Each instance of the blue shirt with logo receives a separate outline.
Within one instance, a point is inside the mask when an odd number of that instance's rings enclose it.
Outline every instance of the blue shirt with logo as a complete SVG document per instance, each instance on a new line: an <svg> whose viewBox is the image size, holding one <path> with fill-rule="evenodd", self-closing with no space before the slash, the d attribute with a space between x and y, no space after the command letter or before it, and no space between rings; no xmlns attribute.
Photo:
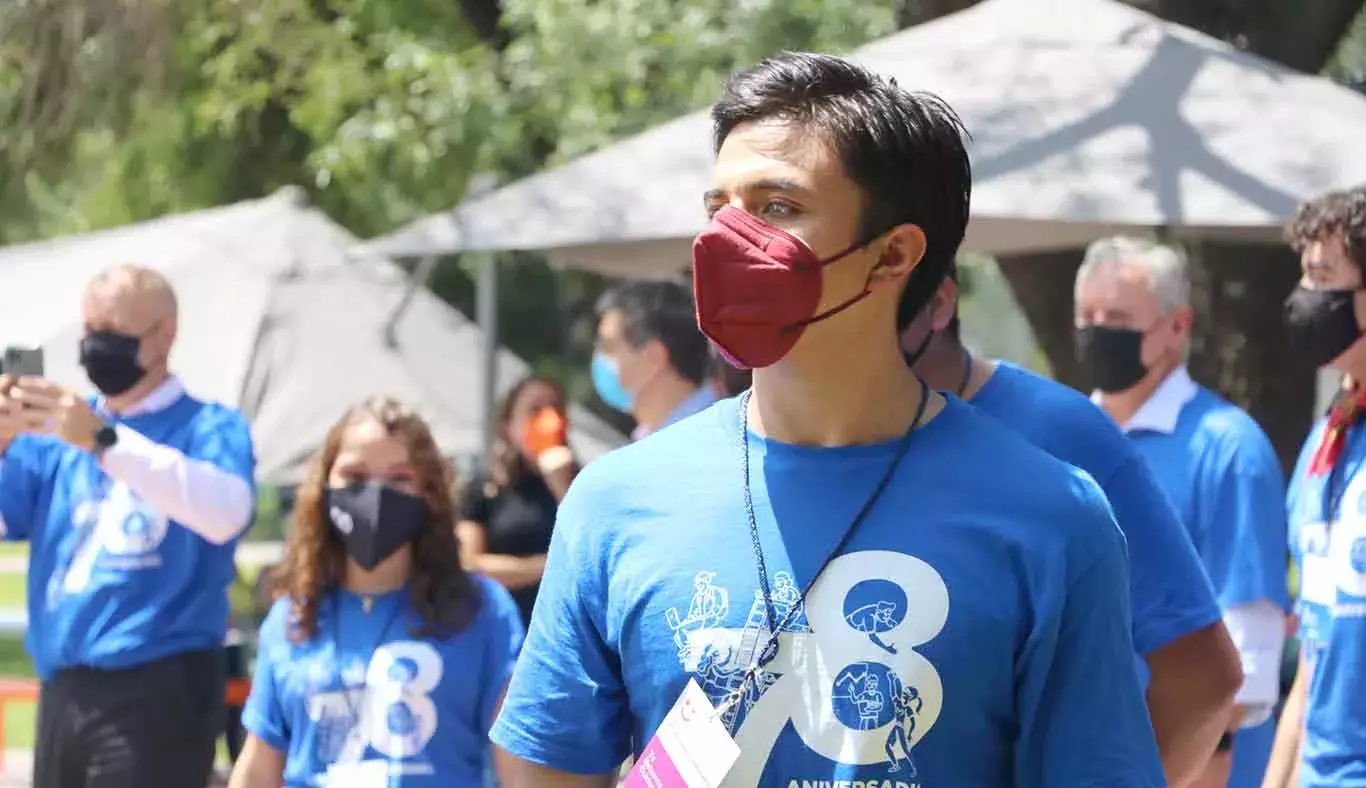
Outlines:
<svg viewBox="0 0 1366 788"><path fill-rule="evenodd" d="M1320 442L1325 424L1320 420L1304 444L1287 495L1290 543L1300 576L1300 636L1306 666L1310 672L1302 747L1301 786L1305 788L1366 788L1366 473L1361 473L1366 457L1366 427L1357 426L1349 432L1344 450L1330 475L1309 476L1308 465Z"/></svg>
<svg viewBox="0 0 1366 788"><path fill-rule="evenodd" d="M1277 455L1261 428L1247 413L1207 389L1197 386L1191 399L1181 408L1173 430L1167 431L1136 426L1127 433L1171 499L1186 526L1212 582L1219 605L1225 609L1265 600L1287 609L1290 605L1286 580L1287 552L1284 502L1284 477ZM1260 785L1274 738L1274 721L1269 720L1256 727L1240 730L1235 740L1233 772L1229 783L1232 788L1253 788Z"/></svg>
<svg viewBox="0 0 1366 788"><path fill-rule="evenodd" d="M488 761L487 733L524 637L520 615L508 591L486 577L473 576L481 598L478 613L464 629L443 639L415 634L419 622L406 589L375 597L368 612L359 596L344 590L333 590L321 602L315 636L300 644L288 637L292 600L282 599L275 604L262 627L252 691L242 716L245 728L269 746L285 754L284 785L290 788L325 785L413 788L482 785Z"/></svg>
<svg viewBox="0 0 1366 788"><path fill-rule="evenodd" d="M690 678L718 705L741 751L724 784L736 786L952 786L1040 788L1061 785L1160 786L1165 782L1133 664L1124 543L1101 492L1087 475L1052 458L957 399L912 436L909 450L881 499L803 599L806 588L887 469L900 441L831 448L797 446L740 433L737 400L731 399L596 461L582 472L561 505L538 605L492 739L515 756L569 773L604 774L648 742ZM744 680L769 633L746 516L740 451L748 444L754 513L770 578L772 609L781 631L776 657L749 681Z"/></svg>
<svg viewBox="0 0 1366 788"><path fill-rule="evenodd" d="M1130 593L1134 644L1139 654L1151 654L1181 637L1219 622L1222 614L1191 538L1141 455L1107 414L1075 390L1009 363L999 362L994 373L972 398L970 403L1003 422L1049 454L1090 474L1104 491L1128 544Z"/></svg>
<svg viewBox="0 0 1366 788"><path fill-rule="evenodd" d="M13 440L0 461L0 509L9 539L27 539L30 545L27 597L28 627L26 642L39 676L47 680L58 670L80 666L107 669L127 668L188 651L222 648L229 611L227 590L235 575L233 559L237 539L216 545L144 504L127 486L108 477L92 454L45 436L20 435ZM255 461L248 424L237 410L182 395L164 409L120 419L122 424L151 440L253 482Z"/></svg>

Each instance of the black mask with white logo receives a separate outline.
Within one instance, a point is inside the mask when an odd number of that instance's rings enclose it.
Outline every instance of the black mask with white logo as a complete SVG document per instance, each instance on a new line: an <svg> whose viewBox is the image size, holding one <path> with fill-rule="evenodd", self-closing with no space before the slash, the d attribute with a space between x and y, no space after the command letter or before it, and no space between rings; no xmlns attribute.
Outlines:
<svg viewBox="0 0 1366 788"><path fill-rule="evenodd" d="M1143 379L1147 371L1141 357L1141 350L1144 333L1138 330L1099 325L1089 325L1076 330L1074 337L1076 356L1086 380L1091 388L1107 393L1116 393L1131 389Z"/></svg>
<svg viewBox="0 0 1366 788"><path fill-rule="evenodd" d="M426 503L420 498L379 483L372 482L327 490L323 502L325 513L342 540L348 556L365 570L373 569L419 535L431 516Z"/></svg>
<svg viewBox="0 0 1366 788"><path fill-rule="evenodd" d="M1297 287L1285 301L1285 322L1292 348L1316 366L1325 366L1340 356L1360 338L1363 332L1357 322L1354 290L1314 290Z"/></svg>
<svg viewBox="0 0 1366 788"><path fill-rule="evenodd" d="M139 361L140 340L137 336L111 331L92 331L82 338L79 349L80 363L86 370L89 381L105 396L118 396L132 389L145 377L146 373Z"/></svg>

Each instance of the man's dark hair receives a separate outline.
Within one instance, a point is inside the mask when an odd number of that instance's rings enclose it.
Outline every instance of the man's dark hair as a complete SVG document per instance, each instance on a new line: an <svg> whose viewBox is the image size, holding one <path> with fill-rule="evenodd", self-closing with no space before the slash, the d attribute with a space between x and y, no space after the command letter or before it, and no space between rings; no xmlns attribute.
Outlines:
<svg viewBox="0 0 1366 788"><path fill-rule="evenodd" d="M966 146L967 133L956 113L941 99L928 93L910 92L856 64L830 55L784 52L732 77L712 111L715 147L718 151L731 132L742 123L778 119L815 135L839 154L846 174L865 195L858 240L867 242L898 224L915 224L924 231L927 244L924 257L910 276L902 296L902 310L915 313L926 304L949 271L965 233L969 217L972 177Z"/></svg>
<svg viewBox="0 0 1366 788"><path fill-rule="evenodd" d="M1286 228L1285 239L1295 251L1300 252L1312 243L1325 241L1340 233L1346 248L1348 258L1366 276L1366 185L1349 190L1330 192L1301 204Z"/></svg>
<svg viewBox="0 0 1366 788"><path fill-rule="evenodd" d="M706 379L710 356L709 344L698 328L690 289L676 282L668 281L625 281L615 285L601 295L594 310L599 321L610 310L620 313L624 338L633 347L638 348L653 339L659 340L667 351L670 364L680 376L700 386Z"/></svg>

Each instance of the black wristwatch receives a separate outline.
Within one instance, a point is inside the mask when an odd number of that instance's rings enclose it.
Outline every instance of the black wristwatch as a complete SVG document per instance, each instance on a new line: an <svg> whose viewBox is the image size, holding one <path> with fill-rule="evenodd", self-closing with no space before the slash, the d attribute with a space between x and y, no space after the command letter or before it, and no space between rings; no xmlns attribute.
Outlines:
<svg viewBox="0 0 1366 788"><path fill-rule="evenodd" d="M1216 752L1221 753L1228 752L1232 750L1234 743L1234 734L1230 731L1224 731L1216 746Z"/></svg>
<svg viewBox="0 0 1366 788"><path fill-rule="evenodd" d="M114 446L118 440L118 434L113 424L107 423L95 432L93 443L93 452L96 457L102 457L105 451Z"/></svg>

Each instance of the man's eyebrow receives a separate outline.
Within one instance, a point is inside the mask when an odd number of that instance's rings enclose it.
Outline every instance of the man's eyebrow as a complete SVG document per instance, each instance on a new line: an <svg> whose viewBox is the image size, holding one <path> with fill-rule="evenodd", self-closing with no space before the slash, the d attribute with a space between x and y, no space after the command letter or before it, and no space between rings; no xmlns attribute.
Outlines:
<svg viewBox="0 0 1366 788"><path fill-rule="evenodd" d="M767 178L742 184L734 191L764 191L795 192L805 194L810 194L812 190L795 180L778 178ZM719 189L711 189L704 193L704 201L711 202L724 200L728 195L727 190Z"/></svg>

